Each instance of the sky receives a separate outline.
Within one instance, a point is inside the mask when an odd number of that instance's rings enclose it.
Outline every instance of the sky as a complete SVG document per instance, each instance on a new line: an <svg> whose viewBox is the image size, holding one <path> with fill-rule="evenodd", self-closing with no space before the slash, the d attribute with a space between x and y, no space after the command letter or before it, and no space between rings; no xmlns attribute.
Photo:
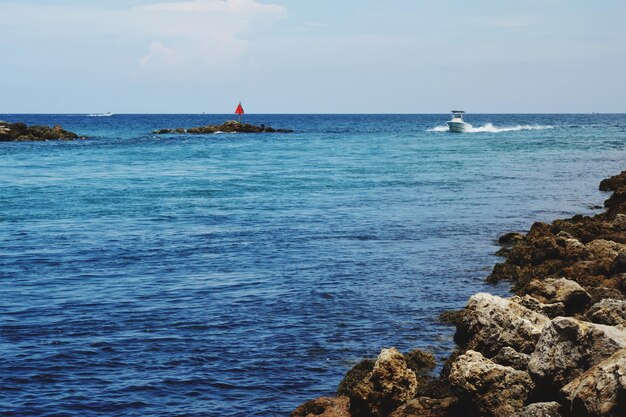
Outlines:
<svg viewBox="0 0 626 417"><path fill-rule="evenodd" d="M47 0L0 0L0 113L232 113L240 100L248 113L444 113L455 107L474 113L545 113L626 112L626 0L385 0Z"/></svg>

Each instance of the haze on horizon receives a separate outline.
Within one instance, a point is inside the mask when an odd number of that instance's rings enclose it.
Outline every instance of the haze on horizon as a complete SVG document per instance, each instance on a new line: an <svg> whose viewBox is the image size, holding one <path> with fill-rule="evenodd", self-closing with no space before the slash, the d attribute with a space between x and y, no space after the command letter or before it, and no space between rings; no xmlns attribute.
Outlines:
<svg viewBox="0 0 626 417"><path fill-rule="evenodd" d="M469 3L458 0L333 1L327 0L116 0L87 2L74 0L0 0L0 52L4 60L0 73L0 113L83 113L111 111L117 113L231 113L240 99L249 113L443 113L454 107L477 113L626 112L626 3L622 0L589 1L581 0L521 0L514 2L483 0Z"/></svg>

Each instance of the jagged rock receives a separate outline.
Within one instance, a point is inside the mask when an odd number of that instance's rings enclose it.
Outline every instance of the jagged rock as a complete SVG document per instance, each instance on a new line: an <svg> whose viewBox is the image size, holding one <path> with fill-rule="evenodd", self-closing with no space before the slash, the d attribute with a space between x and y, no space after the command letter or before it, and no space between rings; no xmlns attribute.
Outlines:
<svg viewBox="0 0 626 417"><path fill-rule="evenodd" d="M570 416L622 417L626 415L626 349L622 349L606 360L597 364L586 372L567 384L561 391L568 402Z"/></svg>
<svg viewBox="0 0 626 417"><path fill-rule="evenodd" d="M549 319L545 316L535 312L513 301L485 293L480 293L470 297L462 322L458 327L457 333L462 333L465 337L458 337L465 340L469 349L478 351L489 357L495 355L503 348L508 346L519 352L526 353L531 353L544 327L549 323Z"/></svg>
<svg viewBox="0 0 626 417"><path fill-rule="evenodd" d="M412 370L416 375L424 377L429 375L436 365L436 357L431 353L419 349L415 349L403 355L408 368Z"/></svg>
<svg viewBox="0 0 626 417"><path fill-rule="evenodd" d="M371 373L374 367L375 361L370 359L365 359L353 366L346 374L338 386L337 393L338 396L349 396L353 389Z"/></svg>
<svg viewBox="0 0 626 417"><path fill-rule="evenodd" d="M71 140L80 139L79 136L72 132L67 131L58 126L51 127L45 126L33 126L29 127L23 123L15 123L11 124L6 122L0 122L0 141L34 141L57 140Z"/></svg>
<svg viewBox="0 0 626 417"><path fill-rule="evenodd" d="M527 373L510 367L499 365L486 358L478 352L469 350L452 364L449 380L454 389L458 392L461 399L470 402L476 409L481 416L492 417L508 417L513 413L521 410L534 386L533 382Z"/></svg>
<svg viewBox="0 0 626 417"><path fill-rule="evenodd" d="M541 386L558 390L588 369L592 366L608 358L618 350L626 346L626 331L620 330L614 327L581 321L568 317L557 317L543 331L529 362L529 371L534 381Z"/></svg>
<svg viewBox="0 0 626 417"><path fill-rule="evenodd" d="M354 417L368 416L375 417L385 417L404 403L412 399L417 389L418 383L415 373L408 368L403 355L394 348L389 349L383 349L377 360L371 373L353 389L350 395L351 411Z"/></svg>
<svg viewBox="0 0 626 417"><path fill-rule="evenodd" d="M564 248L563 257L565 260L572 261L584 260L589 256L589 252L586 246L579 240L573 237L566 232L562 231L557 234L556 239L557 244L563 248Z"/></svg>
<svg viewBox="0 0 626 417"><path fill-rule="evenodd" d="M586 288L592 299L592 304L595 304L605 299L622 300L626 300L626 298L620 290L616 288L598 287L592 288ZM618 288L622 277L614 277L616 283Z"/></svg>
<svg viewBox="0 0 626 417"><path fill-rule="evenodd" d="M503 347L498 354L491 359L495 363L505 366L508 366L518 370L527 371L530 358L529 354L520 353L516 351L510 347Z"/></svg>
<svg viewBox="0 0 626 417"><path fill-rule="evenodd" d="M615 191L620 188L626 187L626 171L622 171L621 173L608 178L601 181L599 188L602 191Z"/></svg>
<svg viewBox="0 0 626 417"><path fill-rule="evenodd" d="M619 253L626 250L626 245L616 242L603 239L597 239L588 243L586 246L590 254L592 259L609 263L613 262Z"/></svg>
<svg viewBox="0 0 626 417"><path fill-rule="evenodd" d="M611 272L612 274L616 274L625 273L626 271L626 251L624 251L619 253L613 262L611 266Z"/></svg>
<svg viewBox="0 0 626 417"><path fill-rule="evenodd" d="M343 396L334 398L328 397L323 397L312 400L305 403L296 408L291 414L291 417L351 417L349 404L350 404L349 398Z"/></svg>
<svg viewBox="0 0 626 417"><path fill-rule="evenodd" d="M229 133L237 132L238 133L290 133L294 130L284 129L276 129L264 125L256 126L251 124L236 122L238 121L227 121L221 125L211 125L196 127L185 129L180 128L174 129L159 129L152 132L154 134L167 134L176 133L199 134L212 134L220 132Z"/></svg>
<svg viewBox="0 0 626 417"><path fill-rule="evenodd" d="M520 241L524 240L525 235L523 233L515 232L510 232L503 235L498 239L498 243L501 245L512 245Z"/></svg>
<svg viewBox="0 0 626 417"><path fill-rule="evenodd" d="M542 303L547 304L556 303L560 302L564 304L566 314L572 314L582 311L587 307L591 300L590 295L577 283L569 279L561 278L557 279L534 280L530 282L526 290L527 294L535 298Z"/></svg>
<svg viewBox="0 0 626 417"><path fill-rule="evenodd" d="M514 296L510 300L516 302L529 309L538 313L546 316L550 318L561 316L565 314L565 304L561 302L546 304L540 302L535 298L529 295L522 296Z"/></svg>
<svg viewBox="0 0 626 417"><path fill-rule="evenodd" d="M512 415L511 417L562 417L562 415L559 411L561 407L560 403L554 402L545 402L541 403L535 403L527 405L524 409Z"/></svg>
<svg viewBox="0 0 626 417"><path fill-rule="evenodd" d="M613 228L618 231L626 231L626 215L622 214L616 214L615 218L613 221Z"/></svg>
<svg viewBox="0 0 626 417"><path fill-rule="evenodd" d="M626 325L626 301L622 300L605 299L593 305L586 314L587 319L595 323L614 326L619 325Z"/></svg>
<svg viewBox="0 0 626 417"><path fill-rule="evenodd" d="M454 397L449 397L441 399L435 399L427 397L419 397L403 405L393 412L389 417L448 417L456 412L457 408L459 408L458 399Z"/></svg>

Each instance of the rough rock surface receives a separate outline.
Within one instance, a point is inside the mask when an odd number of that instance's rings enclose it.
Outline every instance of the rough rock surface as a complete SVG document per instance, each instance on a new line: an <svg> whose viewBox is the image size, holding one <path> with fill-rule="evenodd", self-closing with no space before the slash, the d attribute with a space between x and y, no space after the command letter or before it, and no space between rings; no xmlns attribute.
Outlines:
<svg viewBox="0 0 626 417"><path fill-rule="evenodd" d="M343 396L341 395L349 396L353 389L371 373L374 367L375 360L365 359L353 366L346 374L340 383L337 390L337 396Z"/></svg>
<svg viewBox="0 0 626 417"><path fill-rule="evenodd" d="M591 296L577 282L563 278L559 279L554 279L534 280L529 283L527 288L526 293L540 302L546 304L563 303L567 315L582 311L587 307L591 300Z"/></svg>
<svg viewBox="0 0 626 417"><path fill-rule="evenodd" d="M160 129L152 132L155 134L212 134L220 132L227 133L231 133L235 132L240 133L290 133L294 130L284 129L275 129L271 127L263 125L257 126L245 123L240 123L236 121L228 121L221 125L209 125L185 129L181 128L173 129Z"/></svg>
<svg viewBox="0 0 626 417"><path fill-rule="evenodd" d="M535 312L513 301L485 293L480 293L471 297L469 301L459 329L466 334L467 348L478 351L489 357L496 355L501 349L508 346L519 352L526 353L532 353L544 327L549 323L549 319L545 316Z"/></svg>
<svg viewBox="0 0 626 417"><path fill-rule="evenodd" d="M561 302L546 304L542 303L535 298L529 295L525 295L523 296L515 296L511 298L511 301L515 302L529 309L538 313L546 316L550 318L554 318L558 316L563 316L565 313L565 304Z"/></svg>
<svg viewBox="0 0 626 417"><path fill-rule="evenodd" d="M617 351L626 346L626 331L620 330L614 327L585 322L567 317L557 317L544 330L530 359L529 370L533 380L543 387L551 387L557 390L565 385L594 365L608 358Z"/></svg>
<svg viewBox="0 0 626 417"><path fill-rule="evenodd" d="M509 367L496 364L479 353L471 350L458 357L452 365L449 379L452 386L459 394L459 398L469 402L473 405L481 416L508 417L513 413L519 411L523 408L534 385L528 373Z"/></svg>
<svg viewBox="0 0 626 417"><path fill-rule="evenodd" d="M14 123L0 122L0 142L5 141L34 141L57 140L71 140L80 139L79 136L72 132L67 131L58 126L51 127L43 126L32 126L28 127L25 123Z"/></svg>
<svg viewBox="0 0 626 417"><path fill-rule="evenodd" d="M595 323L617 326L618 325L626 325L626 301L622 300L608 299L604 299L591 307L586 314L586 318Z"/></svg>
<svg viewBox="0 0 626 417"><path fill-rule="evenodd" d="M454 397L449 397L441 399L435 399L427 397L419 397L403 405L393 412L389 417L447 417L451 415L457 415L459 406L458 399Z"/></svg>
<svg viewBox="0 0 626 417"><path fill-rule="evenodd" d="M329 397L323 397L309 401L299 406L291 413L291 417L351 417L349 403L349 398L343 396L331 398Z"/></svg>
<svg viewBox="0 0 626 417"><path fill-rule="evenodd" d="M510 347L503 347L498 354L490 359L496 363L505 366L509 366L515 369L520 370L527 371L530 359L530 355L522 353L516 351Z"/></svg>
<svg viewBox="0 0 626 417"><path fill-rule="evenodd" d="M557 402L544 402L542 403L536 403L530 404L520 411L512 415L511 417L563 417L559 411L561 405Z"/></svg>
<svg viewBox="0 0 626 417"><path fill-rule="evenodd" d="M564 387L562 392L568 402L569 415L578 416L623 417L626 413L626 349L622 349L606 360L596 365Z"/></svg>
<svg viewBox="0 0 626 417"><path fill-rule="evenodd" d="M418 384L415 373L408 368L403 355L394 348L389 349L383 349L377 360L371 373L353 389L350 395L351 411L354 417L368 416L375 417L385 417L404 403L412 399L416 392Z"/></svg>

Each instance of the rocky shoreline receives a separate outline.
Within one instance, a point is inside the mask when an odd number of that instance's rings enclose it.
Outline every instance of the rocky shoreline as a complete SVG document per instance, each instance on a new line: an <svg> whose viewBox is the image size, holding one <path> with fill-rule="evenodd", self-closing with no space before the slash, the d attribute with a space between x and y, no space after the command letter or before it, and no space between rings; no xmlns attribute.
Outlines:
<svg viewBox="0 0 626 417"><path fill-rule="evenodd" d="M58 140L69 140L84 139L84 137L80 137L75 133L64 130L58 125L53 127L43 126L30 126L30 127L23 123L11 123L0 121L0 142L17 141L35 141Z"/></svg>
<svg viewBox="0 0 626 417"><path fill-rule="evenodd" d="M292 133L294 130L284 129L275 129L271 127L263 125L258 126L245 123L245 124L235 121L227 121L221 125L210 125L191 128L161 129L153 131L152 134L203 134L226 133Z"/></svg>
<svg viewBox="0 0 626 417"><path fill-rule="evenodd" d="M481 293L472 296L463 310L445 314L445 319L455 324L457 349L446 362L440 375L433 377L434 356L418 350L403 354L393 348L383 349L376 361L364 360L351 369L340 384L336 397L320 398L304 403L291 413L292 417L539 417L626 416L626 170L620 174L601 182L600 190L614 192L605 202L606 212L590 217L580 215L550 223L535 223L527 234L511 233L501 236L503 263L497 264L488 278L489 282L512 281L514 296L507 298Z"/></svg>

